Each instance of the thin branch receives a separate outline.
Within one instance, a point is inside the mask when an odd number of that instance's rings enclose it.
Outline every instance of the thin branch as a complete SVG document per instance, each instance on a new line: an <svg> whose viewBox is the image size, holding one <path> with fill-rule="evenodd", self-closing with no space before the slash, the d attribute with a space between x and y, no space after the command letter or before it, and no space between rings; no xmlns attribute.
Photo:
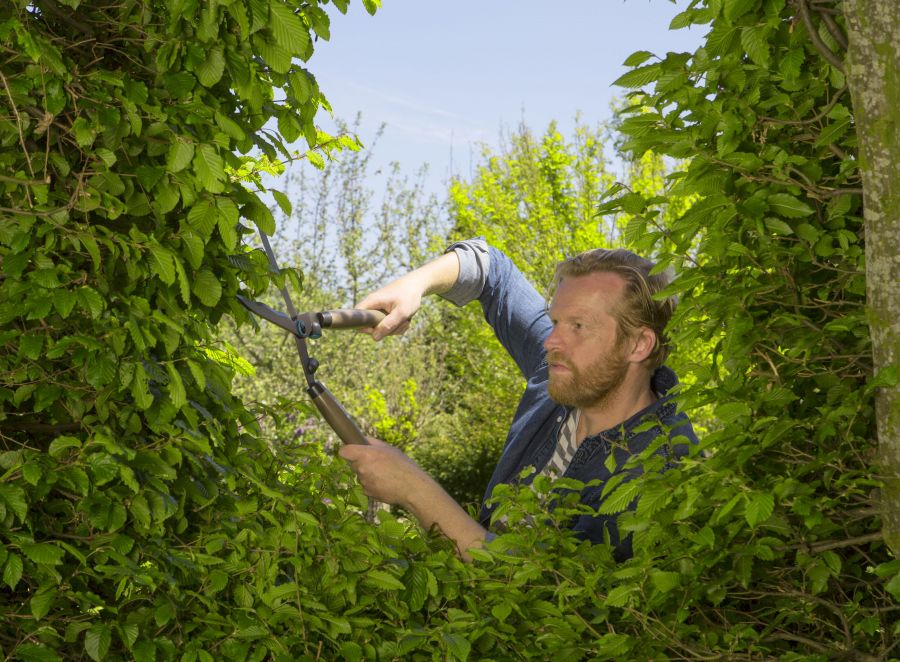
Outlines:
<svg viewBox="0 0 900 662"><path fill-rule="evenodd" d="M840 195L848 194L853 195L863 195L863 188L837 188L835 189L831 189L828 193L828 197L836 197Z"/></svg>
<svg viewBox="0 0 900 662"><path fill-rule="evenodd" d="M39 211L28 210L13 208L0 207L0 212L19 214L27 216L45 217L53 215L62 211L66 211L69 207L59 207L51 210Z"/></svg>
<svg viewBox="0 0 900 662"><path fill-rule="evenodd" d="M50 184L52 179L48 176L43 179L39 179L27 180L11 177L0 175L0 182L6 182L18 184L31 185L37 185Z"/></svg>
<svg viewBox="0 0 900 662"><path fill-rule="evenodd" d="M829 550L848 547L861 545L882 540L884 535L880 532L873 533L848 539L817 544L810 546L810 551L814 553L818 553Z"/></svg>
<svg viewBox="0 0 900 662"><path fill-rule="evenodd" d="M829 103L814 117L806 120L784 120L777 118L762 116L759 119L772 123L786 125L792 125L797 126L807 124L815 123L825 118L845 92L849 89L845 84L841 89L837 91Z"/></svg>
<svg viewBox="0 0 900 662"><path fill-rule="evenodd" d="M841 29L836 23L830 13L817 10L816 11L820 16L828 30L840 46L846 51L848 48L848 41L846 36Z"/></svg>
<svg viewBox="0 0 900 662"><path fill-rule="evenodd" d="M825 13L837 15L842 13L840 9L834 6L835 4L835 0L809 0L809 6L819 14Z"/></svg>
<svg viewBox="0 0 900 662"><path fill-rule="evenodd" d="M820 653L828 653L829 649L825 646L808 638L785 632L775 632L770 637L771 639L791 641L798 643L802 643L807 646L807 647Z"/></svg>
<svg viewBox="0 0 900 662"><path fill-rule="evenodd" d="M814 26L805 0L796 0L800 15L806 27L808 35L814 46L829 63L843 73L844 71L844 65L842 60L824 44Z"/></svg>
<svg viewBox="0 0 900 662"><path fill-rule="evenodd" d="M0 78L1 79L11 104L12 109L16 119L17 126L20 143L26 160L31 177L35 180L35 174L32 165L31 159L26 145L22 127L21 117L5 76L0 70ZM26 194L28 198L29 205L33 206L30 193L26 188Z"/></svg>
<svg viewBox="0 0 900 662"><path fill-rule="evenodd" d="M836 156L841 160L844 161L848 159L848 154L834 144L829 144L828 149Z"/></svg>
<svg viewBox="0 0 900 662"><path fill-rule="evenodd" d="M24 421L12 421L8 420L0 423L0 428L7 432L12 431L22 431L36 434L49 435L55 435L64 432L70 432L80 430L82 426L80 422L72 422L53 425L49 424Z"/></svg>
<svg viewBox="0 0 900 662"><path fill-rule="evenodd" d="M57 17L64 23L89 37L94 37L94 31L91 26L77 19L72 12L66 11L58 5L55 0L42 0L38 3L41 8Z"/></svg>
<svg viewBox="0 0 900 662"><path fill-rule="evenodd" d="M781 378L777 369L774 363L771 358L767 353L755 351L754 354L756 354L763 357L763 359L769 364L776 381L780 386L781 382Z"/></svg>

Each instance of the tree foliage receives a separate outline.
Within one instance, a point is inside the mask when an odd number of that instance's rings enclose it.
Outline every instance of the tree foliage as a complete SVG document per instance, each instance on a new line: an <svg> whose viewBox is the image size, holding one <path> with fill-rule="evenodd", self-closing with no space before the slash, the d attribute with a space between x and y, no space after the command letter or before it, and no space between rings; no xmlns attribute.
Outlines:
<svg viewBox="0 0 900 662"><path fill-rule="evenodd" d="M882 381L874 379L866 315L864 243L873 239L864 235L856 134L841 52L845 39L843 18L836 3L715 0L693 3L673 21L673 27L709 25L706 44L694 54L669 53L661 59L641 51L628 58L634 68L617 82L639 93L621 125L626 149L639 156L646 150L691 161L684 171L670 175L667 196L698 196L688 211L665 223L652 207L660 200L627 194L603 209L638 211L625 228L625 240L675 266L681 274L671 289L684 299L673 325L676 343L714 342L714 351L687 400L712 403L720 427L702 440L709 457L692 467L676 490L654 504L661 529L638 532L654 541L667 528L672 539L652 552L699 590L681 596L680 612L664 612L680 636L677 648L692 654L788 655L799 650L814 658L880 659L893 649L898 632L887 615L896 607L899 568L881 541L871 462L876 446L872 392ZM677 613L691 615L679 623Z"/></svg>
<svg viewBox="0 0 900 662"><path fill-rule="evenodd" d="M189 1L112 3L6 2L0 12L2 54L0 220L0 321L2 325L0 447L0 563L3 581L1 645L6 655L27 659L54 659L56 649L99 660L109 655L150 659L175 656L248 658L296 651L290 637L271 636L295 615L271 616L284 600L274 588L286 583L278 564L310 515L276 478L281 464L255 437L256 421L230 393L231 370L218 351L210 327L226 314L241 314L233 296L242 285L257 293L268 283L258 255L239 246L246 218L270 233L275 225L267 207L228 174L243 165L237 153L256 148L272 159L293 157L284 144L303 136L311 148L327 149L329 139L316 132L312 119L325 101L312 74L299 63L310 57L314 34L327 39L330 19L317 4L262 2L201 3ZM286 515L284 529L270 526L278 511ZM301 653L310 644L295 630ZM264 128L276 120L280 135Z"/></svg>

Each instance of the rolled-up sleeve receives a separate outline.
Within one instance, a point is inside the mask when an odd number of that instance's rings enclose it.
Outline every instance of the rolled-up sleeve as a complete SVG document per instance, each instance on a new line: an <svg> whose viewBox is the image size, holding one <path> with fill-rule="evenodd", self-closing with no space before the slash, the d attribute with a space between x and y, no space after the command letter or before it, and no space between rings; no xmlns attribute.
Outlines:
<svg viewBox="0 0 900 662"><path fill-rule="evenodd" d="M487 243L483 237L472 239L454 243L447 248L446 252L455 252L459 261L459 275L455 284L446 292L440 296L458 306L463 306L479 297L484 289L490 265L490 257Z"/></svg>

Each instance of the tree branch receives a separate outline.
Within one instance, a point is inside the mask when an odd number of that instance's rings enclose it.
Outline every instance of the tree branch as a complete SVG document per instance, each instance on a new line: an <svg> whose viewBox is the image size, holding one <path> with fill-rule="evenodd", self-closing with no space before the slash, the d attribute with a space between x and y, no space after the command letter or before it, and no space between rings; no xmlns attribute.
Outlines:
<svg viewBox="0 0 900 662"><path fill-rule="evenodd" d="M810 39L814 46L829 63L843 73L845 71L843 61L824 44L813 24L808 7L805 0L795 0L800 16L803 21Z"/></svg>
<svg viewBox="0 0 900 662"><path fill-rule="evenodd" d="M11 421L8 420L0 422L0 429L7 432L14 431L22 431L36 434L47 435L54 435L65 432L73 432L81 429L82 425L78 422L72 422L56 424L50 424L26 421Z"/></svg>
<svg viewBox="0 0 900 662"><path fill-rule="evenodd" d="M851 648L845 649L837 649L826 646L809 638L783 631L772 633L769 638L779 640L790 641L803 644L809 648L823 654L829 655L829 659L850 659L861 662L880 662L881 658L873 656Z"/></svg>
<svg viewBox="0 0 900 662"><path fill-rule="evenodd" d="M95 35L93 28L89 25L79 20L70 12L65 10L54 0L41 0L37 3L43 10L55 16L68 26L73 28L92 39Z"/></svg>
<svg viewBox="0 0 900 662"><path fill-rule="evenodd" d="M883 537L881 532L877 532L843 540L815 544L810 546L810 551L814 553L818 553L829 550L854 546L866 544L866 543L880 541Z"/></svg>
<svg viewBox="0 0 900 662"><path fill-rule="evenodd" d="M840 46L846 51L848 48L848 41L846 36L834 20L830 13L823 12L816 10L828 30Z"/></svg>
<svg viewBox="0 0 900 662"><path fill-rule="evenodd" d="M50 184L51 182L50 178L28 180L0 175L0 182L7 182L22 185L37 185Z"/></svg>
<svg viewBox="0 0 900 662"><path fill-rule="evenodd" d="M815 123L826 117L842 96L849 88L845 84L834 96L825 107L815 117L805 120L785 120L764 116L759 119L772 123L786 125L796 125L796 126Z"/></svg>

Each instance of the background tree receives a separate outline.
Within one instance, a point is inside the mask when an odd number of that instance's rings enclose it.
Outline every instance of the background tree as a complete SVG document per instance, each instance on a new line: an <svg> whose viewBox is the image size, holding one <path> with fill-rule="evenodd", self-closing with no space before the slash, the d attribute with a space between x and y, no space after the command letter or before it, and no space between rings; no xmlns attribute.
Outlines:
<svg viewBox="0 0 900 662"><path fill-rule="evenodd" d="M284 187L291 206L278 218L283 229L274 242L283 264L292 264L303 272L303 289L298 304L311 311L352 306L368 292L435 256L442 242L446 217L436 198L422 193L422 177L408 178L393 163L383 175L384 185L378 201L369 180L378 176L370 167L374 146L365 151L348 151L319 168L298 168ZM419 439L433 435L445 424L442 409L447 379L442 357L446 349L432 337L440 335L439 317L427 304L409 335L396 342L373 344L369 338L352 332L327 332L322 342L312 341L312 351L322 366L322 377L368 433L411 449ZM236 391L249 403L281 404L289 429L271 431L277 436L299 434L306 441L331 439L331 431L308 410L304 380L293 345L279 329L266 324L256 327L229 325L223 336L258 369L236 383ZM281 308L274 297L269 303Z"/></svg>

